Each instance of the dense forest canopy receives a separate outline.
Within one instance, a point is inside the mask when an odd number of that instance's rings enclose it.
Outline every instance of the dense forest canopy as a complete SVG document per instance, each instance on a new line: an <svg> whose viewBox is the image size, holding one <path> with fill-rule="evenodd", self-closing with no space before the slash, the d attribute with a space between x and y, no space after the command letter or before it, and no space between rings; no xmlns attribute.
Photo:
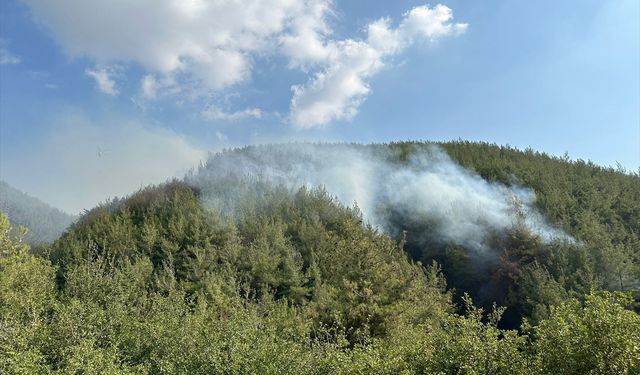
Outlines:
<svg viewBox="0 0 640 375"><path fill-rule="evenodd" d="M460 142L438 144L417 142L374 145L286 145L251 147L218 153L183 179L143 189L126 198L108 201L85 214L45 251L35 255L10 233L7 219L0 219L0 367L9 373L61 372L148 373L300 373L632 374L640 372L640 315L632 310L637 306L640 270L640 175L541 154L487 144Z"/></svg>
<svg viewBox="0 0 640 375"><path fill-rule="evenodd" d="M346 206L356 203L363 212L365 220L395 239L404 241L404 248L413 259L429 265L434 259L443 267L449 286L455 288L458 299L466 292L487 310L495 302L508 308L502 323L511 329L519 326L522 317L537 319L547 311L546 301L584 295L591 290L638 290L640 275L640 203L640 176L579 161L570 162L565 158L554 158L544 154L481 143L455 142L440 144L416 142L364 146L349 144L254 146L213 155L207 163L186 179L199 189L205 206L224 212L233 211L237 202L253 201L263 192L250 190L252 185L273 184L294 190L300 186L323 186Z"/></svg>

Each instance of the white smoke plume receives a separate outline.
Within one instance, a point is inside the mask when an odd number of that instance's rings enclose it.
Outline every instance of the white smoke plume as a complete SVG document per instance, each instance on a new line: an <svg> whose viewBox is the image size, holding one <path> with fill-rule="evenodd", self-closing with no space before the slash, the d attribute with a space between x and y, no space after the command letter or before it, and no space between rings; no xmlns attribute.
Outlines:
<svg viewBox="0 0 640 375"><path fill-rule="evenodd" d="M248 181L262 181L296 190L301 187L323 187L345 205L357 204L367 222L384 230L394 232L393 224L388 221L389 208L415 220L423 219L435 223L432 230L443 242L459 244L471 249L482 250L484 238L493 231L502 232L517 224L522 225L546 242L556 239L572 241L562 230L552 227L535 206L535 194L531 189L516 185L509 186L488 182L477 174L458 165L442 150L433 144L422 147L406 160L400 162L397 154L385 147L338 144L288 144L284 145L252 147L213 155L205 167L196 175L190 177L191 182L203 189L207 206L221 208L229 198L207 193L207 182L231 176Z"/></svg>

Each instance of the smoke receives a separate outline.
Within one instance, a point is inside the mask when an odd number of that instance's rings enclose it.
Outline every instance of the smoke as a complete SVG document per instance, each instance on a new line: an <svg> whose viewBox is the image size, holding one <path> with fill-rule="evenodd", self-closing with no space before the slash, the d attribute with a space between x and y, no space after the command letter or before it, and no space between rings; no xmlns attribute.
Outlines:
<svg viewBox="0 0 640 375"><path fill-rule="evenodd" d="M174 131L139 121L124 121L116 116L98 122L78 109L64 110L48 119L50 130L31 140L29 147L18 148L11 154L2 154L0 158L0 177L18 188L70 213L80 213L84 209L89 209L109 197L122 196L150 183L160 183L170 178L182 175L208 155Z"/></svg>
<svg viewBox="0 0 640 375"><path fill-rule="evenodd" d="M516 225L522 225L546 243L555 239L572 240L567 234L549 224L535 206L536 195L531 189L517 185L508 186L487 181L474 172L464 168L455 162L441 149L434 145L422 145L407 157L387 146L369 146L338 144L287 144L271 146L257 146L214 154L199 172L187 178L204 192L203 200L208 207L223 210L233 206L234 197L213 192L211 182L231 177L240 181L265 182L272 185L282 185L294 191L303 186L311 188L322 186L345 205L357 204L367 222L393 235L398 235L401 229L393 220L394 216L431 223L429 235L444 243L454 243L479 251L484 250L487 234L506 231Z"/></svg>

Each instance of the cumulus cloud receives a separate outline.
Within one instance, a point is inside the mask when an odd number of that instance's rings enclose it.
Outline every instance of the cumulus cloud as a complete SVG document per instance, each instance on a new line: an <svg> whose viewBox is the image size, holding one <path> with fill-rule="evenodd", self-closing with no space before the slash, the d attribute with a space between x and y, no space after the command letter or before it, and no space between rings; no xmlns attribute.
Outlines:
<svg viewBox="0 0 640 375"><path fill-rule="evenodd" d="M334 44L336 53L323 70L315 74L313 78L305 85L292 85L293 96L290 107L290 119L295 126L305 128L323 125L333 120L349 120L354 117L360 104L370 92L366 79L376 72L383 65L379 52L363 41L346 40Z"/></svg>
<svg viewBox="0 0 640 375"><path fill-rule="evenodd" d="M57 1L23 0L31 7L34 17L49 28L66 51L73 56L87 56L100 65L136 63L146 71L140 83L140 100L154 100L167 95L180 95L191 99L202 97L250 81L252 71L260 58L274 55L285 56L290 68L309 73L309 82L293 85L289 119L292 124L301 128L319 126L335 120L351 119L357 112L361 102L371 93L368 80L382 68L389 57L398 54L418 40L434 40L464 32L466 24L452 23L452 10L444 6L418 6L405 13L399 25L394 28L390 19L383 18L367 25L366 38L335 40L328 20L334 13L332 0L226 0L218 1L196 0L148 0L126 1L92 0L61 0ZM107 70L96 68L87 70L105 93L115 96L118 92L112 73ZM255 116L256 112L240 112L242 116Z"/></svg>
<svg viewBox="0 0 640 375"><path fill-rule="evenodd" d="M321 41L322 35L318 33L306 37L316 41L304 41L310 46L302 56L300 52L291 55L293 60L300 65L311 62L320 63L322 67L305 85L296 85L292 86L293 96L290 108L290 118L293 125L304 128L323 125L334 120L350 120L356 114L361 103L371 91L367 80L383 67L386 59L401 52L417 40L424 39L430 41L435 41L442 37L461 34L468 28L466 24L451 22L453 15L451 9L441 4L432 8L425 6L418 6L405 13L403 19L397 28L392 27L390 19L386 18L380 19L368 25L366 40L361 40Z"/></svg>
<svg viewBox="0 0 640 375"><path fill-rule="evenodd" d="M62 46L73 56L88 56L103 64L115 61L136 62L151 72L163 76L183 77L197 80L210 89L218 90L249 79L253 56L273 49L278 35L296 18L307 13L312 1L268 0L222 1L191 0L185 1L163 0L120 1L98 0L62 0L54 2L34 0L25 0L30 6L36 19L51 29Z"/></svg>
<svg viewBox="0 0 640 375"><path fill-rule="evenodd" d="M96 83L99 90L104 93L113 96L117 96L119 93L114 77L118 74L116 67L97 67L93 69L86 69L85 72L86 75L94 79Z"/></svg>
<svg viewBox="0 0 640 375"><path fill-rule="evenodd" d="M289 57L289 68L298 68L307 71L317 65L325 62L329 56L330 50L327 46L325 40L332 32L327 21L328 16L333 15L330 1L317 0L307 2L307 7L303 11L299 11L300 15L291 21L289 29L279 37L280 48L283 54Z"/></svg>
<svg viewBox="0 0 640 375"><path fill-rule="evenodd" d="M38 145L39 151L37 155L28 152L1 159L2 177L21 189L41 198L45 201L70 213L78 213L83 209L89 209L107 198L126 195L147 184L163 182L171 177L180 177L206 156L206 152L194 146L184 137L170 130L133 121L121 121L117 120L97 122L79 113L66 113L51 122L55 124L43 143Z"/></svg>

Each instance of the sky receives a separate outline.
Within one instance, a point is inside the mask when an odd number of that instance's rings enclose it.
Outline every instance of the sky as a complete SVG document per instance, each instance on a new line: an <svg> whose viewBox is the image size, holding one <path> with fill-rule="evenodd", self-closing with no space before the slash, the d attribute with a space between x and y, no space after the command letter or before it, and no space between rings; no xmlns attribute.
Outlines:
<svg viewBox="0 0 640 375"><path fill-rule="evenodd" d="M403 140L469 140L490 142L591 161L604 166L621 166L634 172L640 168L640 3L636 0L593 0L516 2L506 0L421 2L417 1L244 0L226 1L188 0L3 0L0 4L0 179L69 213L77 213L111 197L126 195L141 187L183 174L214 151L250 144L309 141L385 142Z"/></svg>

